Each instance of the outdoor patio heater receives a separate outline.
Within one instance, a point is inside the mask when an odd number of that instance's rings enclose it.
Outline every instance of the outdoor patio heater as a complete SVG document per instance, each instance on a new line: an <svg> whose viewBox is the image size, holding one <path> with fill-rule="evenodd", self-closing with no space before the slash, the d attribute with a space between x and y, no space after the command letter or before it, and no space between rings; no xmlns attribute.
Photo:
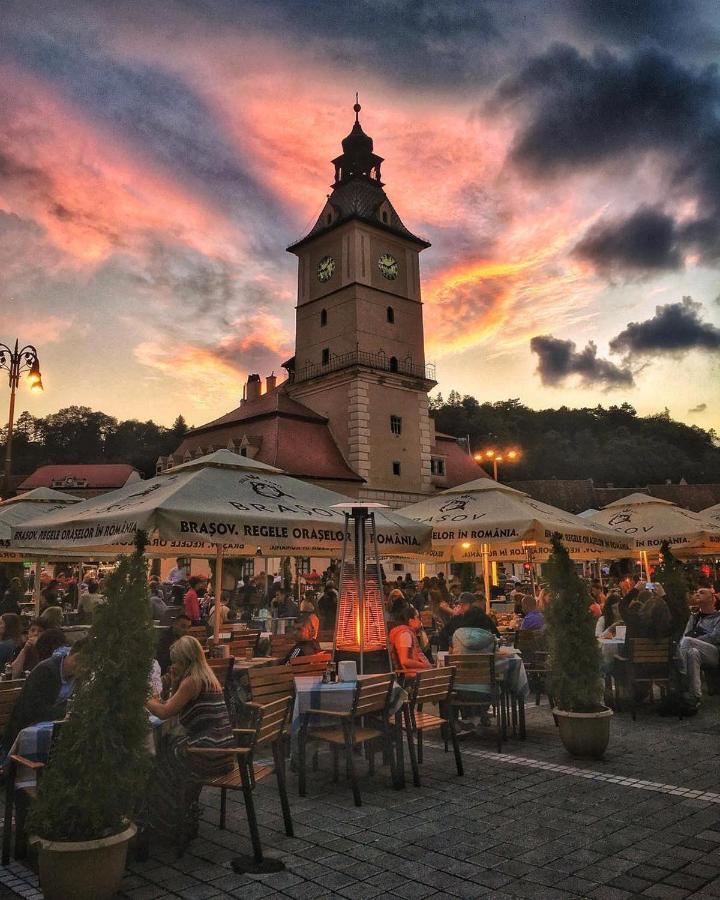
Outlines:
<svg viewBox="0 0 720 900"><path fill-rule="evenodd" d="M345 536L343 544L337 616L334 643L334 658L336 662L355 660L359 674L371 674L392 671L389 643L384 615L382 579L379 559L376 526L373 509L382 508L382 504L361 504L339 504L333 508L345 509Z"/></svg>

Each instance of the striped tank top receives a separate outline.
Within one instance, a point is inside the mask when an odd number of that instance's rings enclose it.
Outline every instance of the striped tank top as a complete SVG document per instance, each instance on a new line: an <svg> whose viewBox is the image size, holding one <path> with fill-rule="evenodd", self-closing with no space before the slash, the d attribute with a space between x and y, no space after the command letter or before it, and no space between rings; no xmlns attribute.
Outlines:
<svg viewBox="0 0 720 900"><path fill-rule="evenodd" d="M186 747L191 748L211 748L216 749L234 746L234 739L231 728L227 709L222 692L203 691L184 708L179 717L187 736ZM226 756L207 756L188 754L192 770L200 775L207 776L221 775L232 770L236 764L232 753Z"/></svg>

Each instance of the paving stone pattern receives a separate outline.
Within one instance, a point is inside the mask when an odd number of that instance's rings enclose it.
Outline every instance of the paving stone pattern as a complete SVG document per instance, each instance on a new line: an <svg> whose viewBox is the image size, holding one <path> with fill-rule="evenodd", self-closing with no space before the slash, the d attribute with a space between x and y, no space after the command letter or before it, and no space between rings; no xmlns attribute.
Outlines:
<svg viewBox="0 0 720 900"><path fill-rule="evenodd" d="M633 897L678 898L720 898L720 780L717 767L720 698L710 698L695 719L661 719L651 710L642 710L634 724L628 714L615 715L610 748L604 761L578 762L563 752L547 706L528 708L528 739L508 741L501 756L493 751L492 734L463 740L465 777L457 778L451 753L446 756L438 739L428 741L421 789L391 790L388 771L379 767L374 777L362 776L363 807L355 809L347 783L331 784L329 755L321 753L319 771L309 773L307 799L298 798L296 777L288 776L296 837L285 837L273 780L261 783L255 793L264 848L285 861L287 871L263 877L234 874L229 864L234 854L250 852L241 798L230 796L227 831L217 829L218 796L208 791L200 834L181 859L157 847L147 863L130 862L120 897L147 900L158 898L254 898L273 897L410 898L594 898L610 900ZM13 864L0 872L0 897L40 898L35 875L23 865Z"/></svg>

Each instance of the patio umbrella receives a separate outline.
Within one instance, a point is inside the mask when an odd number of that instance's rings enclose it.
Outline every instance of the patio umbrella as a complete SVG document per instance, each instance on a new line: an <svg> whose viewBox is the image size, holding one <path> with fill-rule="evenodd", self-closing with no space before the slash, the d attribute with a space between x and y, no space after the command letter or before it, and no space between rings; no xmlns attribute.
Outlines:
<svg viewBox="0 0 720 900"><path fill-rule="evenodd" d="M710 521L716 524L720 524L720 502L699 512L698 515L702 518Z"/></svg>
<svg viewBox="0 0 720 900"><path fill-rule="evenodd" d="M49 488L41 487L17 496L0 502L0 562L20 562L27 557L15 549L12 540L12 528L46 513L80 502L79 498Z"/></svg>
<svg viewBox="0 0 720 900"><path fill-rule="evenodd" d="M634 538L649 580L648 551L659 550L663 542L668 541L674 554L685 557L720 554L720 524L715 524L705 516L682 508L670 502L641 493L634 493L609 504L592 517L592 521L612 529L620 535Z"/></svg>
<svg viewBox="0 0 720 900"><path fill-rule="evenodd" d="M216 556L216 586L221 585L222 561L224 556L289 555L339 557L345 534L343 510L333 508L336 504L349 502L345 496L284 474L281 470L224 449L170 469L166 473L80 503L69 510L57 511L13 530L16 543L36 550L44 548L56 550L92 549L94 553L116 553L131 550L136 531L148 532L147 553L159 556ZM431 529L389 510L376 511L378 543L386 549L401 548L406 552L420 552L428 548ZM220 603L216 603L216 635L219 630Z"/></svg>
<svg viewBox="0 0 720 900"><path fill-rule="evenodd" d="M633 545L632 539L615 535L611 531L592 522L535 500L528 495L485 477L456 487L399 510L402 515L433 526L431 558L440 561L482 561L485 577L486 595L489 599L489 560L527 561L530 557L542 561L551 555L551 536L558 532L572 557L579 560L628 556Z"/></svg>

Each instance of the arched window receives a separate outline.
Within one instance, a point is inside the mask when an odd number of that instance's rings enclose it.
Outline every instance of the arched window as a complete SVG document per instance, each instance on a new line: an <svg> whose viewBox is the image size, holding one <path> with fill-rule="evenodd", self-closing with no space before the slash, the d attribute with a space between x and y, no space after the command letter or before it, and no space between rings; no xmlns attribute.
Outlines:
<svg viewBox="0 0 720 900"><path fill-rule="evenodd" d="M326 219L327 224L331 224L332 220L332 214L330 213L328 213Z"/></svg>
<svg viewBox="0 0 720 900"><path fill-rule="evenodd" d="M392 356L389 361L390 372L398 372L398 361L396 357Z"/></svg>
<svg viewBox="0 0 720 900"><path fill-rule="evenodd" d="M392 324L395 321L394 308L388 305L386 313L387 315L387 322Z"/></svg>
<svg viewBox="0 0 720 900"><path fill-rule="evenodd" d="M387 224L388 220L388 215L386 211L383 211L382 215L382 219L383 223Z"/></svg>
<svg viewBox="0 0 720 900"><path fill-rule="evenodd" d="M326 309L322 309L320 315L320 322L321 326L326 326L327 322L327 311Z"/></svg>

